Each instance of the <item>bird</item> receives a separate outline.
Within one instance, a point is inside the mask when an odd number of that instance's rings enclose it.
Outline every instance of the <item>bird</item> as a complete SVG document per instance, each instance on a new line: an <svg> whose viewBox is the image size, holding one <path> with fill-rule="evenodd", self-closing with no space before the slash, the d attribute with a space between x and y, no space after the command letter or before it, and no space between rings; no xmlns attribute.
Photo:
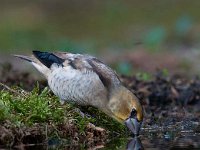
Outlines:
<svg viewBox="0 0 200 150"><path fill-rule="evenodd" d="M75 54L67 52L45 52L34 50L31 56L19 55L13 55L16 57L20 58L29 62L47 79L48 85L54 94L60 98L61 103L66 102L70 103L72 102L82 106L92 106L102 111L106 114L112 118L125 125L131 132L133 134L137 136L139 135L140 130L143 120L143 111L142 106L139 100L128 88L124 86L116 72L114 71L107 65L97 58L90 55L84 54Z"/></svg>

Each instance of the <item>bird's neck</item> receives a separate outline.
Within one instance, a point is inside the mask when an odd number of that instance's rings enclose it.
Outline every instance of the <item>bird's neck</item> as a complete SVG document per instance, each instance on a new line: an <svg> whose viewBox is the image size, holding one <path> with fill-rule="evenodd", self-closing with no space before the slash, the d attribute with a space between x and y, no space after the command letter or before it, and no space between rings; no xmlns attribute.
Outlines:
<svg viewBox="0 0 200 150"><path fill-rule="evenodd" d="M124 105L124 102L122 98L124 93L128 90L126 88L122 86L118 86L118 87L113 88L110 95L108 102L105 108L105 112L110 116L120 122L124 122L123 121L120 117L119 119L119 115L118 117L116 116L120 114L117 112L122 111L121 107L125 106ZM126 110L126 106L125 108L123 110Z"/></svg>

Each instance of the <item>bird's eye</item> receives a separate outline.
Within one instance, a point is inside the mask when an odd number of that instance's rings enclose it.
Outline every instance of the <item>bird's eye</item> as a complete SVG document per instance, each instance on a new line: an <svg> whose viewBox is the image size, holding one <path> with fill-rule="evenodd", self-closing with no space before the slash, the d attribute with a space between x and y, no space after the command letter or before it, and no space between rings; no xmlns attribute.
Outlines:
<svg viewBox="0 0 200 150"><path fill-rule="evenodd" d="M131 112L130 117L133 118L136 116L137 112L134 108L133 108Z"/></svg>

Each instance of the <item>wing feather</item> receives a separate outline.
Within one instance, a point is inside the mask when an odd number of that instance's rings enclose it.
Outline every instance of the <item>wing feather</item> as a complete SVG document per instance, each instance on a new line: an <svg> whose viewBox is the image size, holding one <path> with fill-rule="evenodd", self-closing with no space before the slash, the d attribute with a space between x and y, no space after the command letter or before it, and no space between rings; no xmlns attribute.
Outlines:
<svg viewBox="0 0 200 150"><path fill-rule="evenodd" d="M67 53L63 53L57 52L52 54L60 58L66 60L63 62L63 66L71 66L71 68L76 69L82 71L91 72L91 71L97 74L102 83L108 91L110 88L119 84L120 84L120 79L119 79L117 74L109 67L106 65L101 61L95 57L94 57L87 55L75 54Z"/></svg>

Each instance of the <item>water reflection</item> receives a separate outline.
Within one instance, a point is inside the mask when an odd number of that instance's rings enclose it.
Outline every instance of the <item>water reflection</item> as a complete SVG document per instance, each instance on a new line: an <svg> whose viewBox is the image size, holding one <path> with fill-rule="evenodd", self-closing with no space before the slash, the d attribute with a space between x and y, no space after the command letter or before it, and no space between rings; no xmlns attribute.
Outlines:
<svg viewBox="0 0 200 150"><path fill-rule="evenodd" d="M52 141L47 144L49 145L21 145L17 147L16 148L20 150L55 150L61 149L68 150L99 150L99 149L104 150L135 150L152 149L156 150L165 149L173 150L180 149L188 150L193 149L200 149L200 133L188 132L183 131L179 132L162 132L162 133L157 130L158 131L152 132L144 132L138 137L134 137L130 139L117 137L112 139L107 144L103 143L94 143L91 145L86 144L88 143L80 143L76 145L73 145L69 143L56 142ZM0 146L0 150L4 148Z"/></svg>
<svg viewBox="0 0 200 150"><path fill-rule="evenodd" d="M200 133L198 133L191 131L169 131L165 132L157 130L153 131L146 131L142 133L139 137L135 137L130 139L117 138L110 142L106 145L105 146L103 150L115 149L122 150L135 150L152 149L156 150L165 149L169 150L182 149L186 150L196 149L200 149Z"/></svg>
<svg viewBox="0 0 200 150"><path fill-rule="evenodd" d="M129 150L143 150L144 149L140 139L139 137L136 137L132 138L132 139L128 141L126 149Z"/></svg>

